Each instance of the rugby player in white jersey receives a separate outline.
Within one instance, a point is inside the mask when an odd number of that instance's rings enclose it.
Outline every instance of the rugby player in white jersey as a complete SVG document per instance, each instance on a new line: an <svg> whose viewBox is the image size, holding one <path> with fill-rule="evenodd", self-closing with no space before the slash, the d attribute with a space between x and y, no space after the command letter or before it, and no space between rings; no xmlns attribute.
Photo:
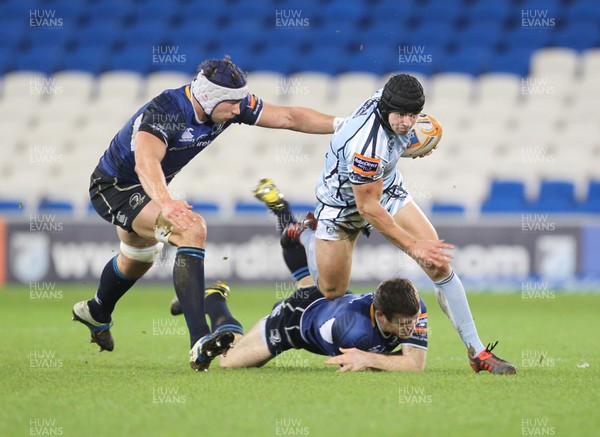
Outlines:
<svg viewBox="0 0 600 437"><path fill-rule="evenodd" d="M318 287L326 298L335 299L345 294L350 282L353 250L360 232L367 234L374 228L393 244L413 258L433 281L438 301L453 324L466 347L471 366L477 372L484 370L501 374L511 374L516 372L515 366L490 353L494 346L485 347L479 338L462 283L450 264L452 256L448 251L454 247L439 239L435 229L408 192L396 164L409 143L408 135L425 103L423 88L416 78L407 74L399 74L391 77L384 87L364 102L336 129L327 151L323 170L316 187L317 206L314 213L319 222L315 234L304 231L302 224L290 224L281 236L291 244L302 242L305 247L316 244L316 264L318 272ZM277 208L279 198L277 188L267 182L258 188L256 195L263 198L272 208Z"/></svg>

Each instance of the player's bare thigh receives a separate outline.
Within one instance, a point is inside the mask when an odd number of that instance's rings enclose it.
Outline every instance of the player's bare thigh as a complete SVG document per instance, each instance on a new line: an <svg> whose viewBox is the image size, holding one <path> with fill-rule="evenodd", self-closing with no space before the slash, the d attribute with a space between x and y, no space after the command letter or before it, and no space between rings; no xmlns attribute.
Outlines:
<svg viewBox="0 0 600 437"><path fill-rule="evenodd" d="M319 274L318 281L318 285L320 290L326 298L333 299L342 296L348 288L350 282L353 253L358 234L350 238L339 240L324 240L317 238L315 247L317 264Z"/></svg>
<svg viewBox="0 0 600 437"><path fill-rule="evenodd" d="M273 358L266 345L260 331L264 328L264 324L258 321L249 331L244 337L236 333L236 341L233 348L224 356L219 356L219 367L228 368L261 367Z"/></svg>
<svg viewBox="0 0 600 437"><path fill-rule="evenodd" d="M434 227L426 216L415 202L411 201L406 204L393 216L396 223L415 238L421 240L437 240L438 236ZM448 263L443 266L438 268L434 267L425 267L424 270L430 278L437 281L447 277L450 272L450 267Z"/></svg>

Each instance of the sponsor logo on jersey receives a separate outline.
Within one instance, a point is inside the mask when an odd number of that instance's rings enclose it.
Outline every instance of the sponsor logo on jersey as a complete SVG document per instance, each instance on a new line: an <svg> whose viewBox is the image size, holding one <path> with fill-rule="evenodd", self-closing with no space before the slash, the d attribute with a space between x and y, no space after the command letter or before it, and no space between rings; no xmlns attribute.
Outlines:
<svg viewBox="0 0 600 437"><path fill-rule="evenodd" d="M187 128L180 137L179 142L189 142L194 141L194 136L192 133L193 129L191 128Z"/></svg>
<svg viewBox="0 0 600 437"><path fill-rule="evenodd" d="M357 153L354 154L352 170L355 172L363 176L375 176L379 167L380 159L367 157Z"/></svg>
<svg viewBox="0 0 600 437"><path fill-rule="evenodd" d="M222 124L216 124L212 127L211 134L212 135L216 136L221 133L224 129L225 127L225 123L220 123Z"/></svg>
<svg viewBox="0 0 600 437"><path fill-rule="evenodd" d="M129 200L129 204L132 209L135 209L145 200L146 196L139 193L136 193L131 196Z"/></svg>
<svg viewBox="0 0 600 437"><path fill-rule="evenodd" d="M119 222L125 227L128 220L128 217L120 211L117 213L116 220Z"/></svg>
<svg viewBox="0 0 600 437"><path fill-rule="evenodd" d="M269 343L270 341L271 345L275 346L276 344L281 342L281 337L280 333L278 329L271 329L270 332Z"/></svg>

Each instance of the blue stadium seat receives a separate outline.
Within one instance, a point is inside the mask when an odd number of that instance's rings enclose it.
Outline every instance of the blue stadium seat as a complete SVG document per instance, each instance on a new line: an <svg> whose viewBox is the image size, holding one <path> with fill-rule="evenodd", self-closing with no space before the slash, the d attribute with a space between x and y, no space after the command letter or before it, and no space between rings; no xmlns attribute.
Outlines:
<svg viewBox="0 0 600 437"><path fill-rule="evenodd" d="M62 50L57 48L39 47L34 47L27 52L19 54L16 58L15 67L20 70L37 71L50 75L60 67L62 60Z"/></svg>
<svg viewBox="0 0 600 437"><path fill-rule="evenodd" d="M219 214L220 210L219 204L215 202L199 201L189 200L188 202L192 207L194 212L202 215L207 214Z"/></svg>
<svg viewBox="0 0 600 437"><path fill-rule="evenodd" d="M235 214L259 214L263 215L269 212L268 208L264 204L256 202L238 201L235 205L234 210Z"/></svg>
<svg viewBox="0 0 600 437"><path fill-rule="evenodd" d="M489 72L496 72L511 73L523 77L527 76L529 69L529 65L531 50L526 49L522 50L518 50L514 49L503 53L499 53L491 56L489 64Z"/></svg>
<svg viewBox="0 0 600 437"><path fill-rule="evenodd" d="M183 45L188 44L204 44L208 41L218 41L217 26L212 22L203 22L200 26L197 21L185 21L185 22L168 30L164 39L170 43Z"/></svg>
<svg viewBox="0 0 600 437"><path fill-rule="evenodd" d="M568 181L550 181L546 180L541 182L539 197L531 206L531 210L542 212L574 212L577 208L574 192L575 188L573 183Z"/></svg>
<svg viewBox="0 0 600 437"><path fill-rule="evenodd" d="M119 38L119 35L121 31L121 25L115 22L103 23L96 23L94 22L89 25L76 30L72 37L72 42L84 47L105 47L109 49L112 49Z"/></svg>
<svg viewBox="0 0 600 437"><path fill-rule="evenodd" d="M448 203L434 202L431 207L431 214L447 214L460 215L464 214L465 210L464 206L460 204Z"/></svg>
<svg viewBox="0 0 600 437"><path fill-rule="evenodd" d="M335 50L334 46L319 46L319 47L302 56L303 71L313 71L322 72L334 75L342 71L344 71L347 66L347 57L331 56L331 52Z"/></svg>
<svg viewBox="0 0 600 437"><path fill-rule="evenodd" d="M86 10L88 16L92 22L100 23L108 21L118 21L124 24L127 17L135 13L135 7L133 2L116 2L108 0L91 3L87 5Z"/></svg>
<svg viewBox="0 0 600 437"><path fill-rule="evenodd" d="M356 71L371 72L379 75L383 75L393 71L397 71L399 67L405 67L398 63L398 51L393 47L365 46L362 51L353 52L348 54L345 59L345 71Z"/></svg>
<svg viewBox="0 0 600 437"><path fill-rule="evenodd" d="M11 70L15 68L15 59L16 49L12 47L0 47L0 76Z"/></svg>
<svg viewBox="0 0 600 437"><path fill-rule="evenodd" d="M495 49L502 40L504 35L504 32L498 23L490 22L477 22L462 30L454 40L460 51L476 48Z"/></svg>
<svg viewBox="0 0 600 437"><path fill-rule="evenodd" d="M374 27L380 26L385 27L393 26L400 27L407 29L413 28L419 19L417 13L420 9L414 2L401 2L403 3L385 1L377 3L369 8L370 13Z"/></svg>
<svg viewBox="0 0 600 437"><path fill-rule="evenodd" d="M590 213L600 213L600 180L591 180L588 185L587 195L585 201L580 205L579 210L583 212Z"/></svg>
<svg viewBox="0 0 600 437"><path fill-rule="evenodd" d="M490 59L493 56L489 49L483 48L466 48L456 53L447 55L441 62L441 69L445 72L453 72L464 73L474 75L478 75L488 70Z"/></svg>
<svg viewBox="0 0 600 437"><path fill-rule="evenodd" d="M573 48L573 49L582 51L588 49L596 47L600 44L600 31L597 22L583 22L579 23L573 23L569 25L557 34L553 41L556 46Z"/></svg>
<svg viewBox="0 0 600 437"><path fill-rule="evenodd" d="M471 24L477 23L494 22L501 25L512 16L515 12L510 3L512 0L498 0L492 1L484 0L480 0L464 10Z"/></svg>
<svg viewBox="0 0 600 437"><path fill-rule="evenodd" d="M24 205L20 201L16 200L0 199L0 215L14 215L23 214L25 210Z"/></svg>
<svg viewBox="0 0 600 437"><path fill-rule="evenodd" d="M125 70L134 71L145 74L153 70L154 67L151 47L144 45L139 46L127 46L124 50L110 54L107 66L109 70Z"/></svg>
<svg viewBox="0 0 600 437"><path fill-rule="evenodd" d="M7 19L5 15L5 18L0 21L0 41L2 41L2 45L6 47L13 47L17 48L23 40L27 38L30 32L29 28L20 21L12 19Z"/></svg>
<svg viewBox="0 0 600 437"><path fill-rule="evenodd" d="M417 11L418 17L422 19L422 24L434 30L436 24L440 24L441 19L446 23L452 24L464 15L464 11L465 9L461 3L453 1L431 1L424 4L418 1L415 5L420 6Z"/></svg>
<svg viewBox="0 0 600 437"><path fill-rule="evenodd" d="M72 202L66 201L46 199L41 199L38 205L38 213L42 214L44 213L48 214L71 215L74 211L74 206Z"/></svg>
<svg viewBox="0 0 600 437"><path fill-rule="evenodd" d="M241 46L249 48L252 48L263 42L262 28L259 22L244 22L242 23L237 23L222 30L217 33L219 43L224 46L231 46L229 47Z"/></svg>
<svg viewBox="0 0 600 437"><path fill-rule="evenodd" d="M267 47L265 51L254 56L249 55L245 64L238 64L241 65L245 65L245 69L253 71L274 71L279 72L285 75L288 75L301 69L310 69L310 66L306 65L296 52L284 47Z"/></svg>
<svg viewBox="0 0 600 437"><path fill-rule="evenodd" d="M553 33L546 30L519 27L504 35L504 46L508 51L521 50L527 50L532 51L550 45Z"/></svg>
<svg viewBox="0 0 600 437"><path fill-rule="evenodd" d="M489 197L483 203L481 209L481 213L514 213L529 211L528 203L525 196L525 186L523 182L519 181L507 181L493 180L491 186Z"/></svg>
<svg viewBox="0 0 600 437"><path fill-rule="evenodd" d="M445 48L449 45L450 41L448 36L457 33L452 23L445 21L422 21L419 27L409 34L404 36L403 39L406 39L415 45L422 46L426 49L439 48Z"/></svg>
<svg viewBox="0 0 600 437"><path fill-rule="evenodd" d="M28 36L26 39L27 43L32 47L44 47L53 48L66 46L66 44L72 36L71 27L66 25L64 28L54 29L46 29L44 28L34 29L28 32Z"/></svg>
<svg viewBox="0 0 600 437"><path fill-rule="evenodd" d="M347 1L343 2L332 2L319 9L319 12L326 22L331 22L335 23L339 20L350 19L356 22L361 21L364 17L369 15L368 5L360 1L350 2Z"/></svg>
<svg viewBox="0 0 600 437"><path fill-rule="evenodd" d="M565 15L569 23L574 24L572 23L591 22L596 23L600 22L600 4L597 2L591 2L588 0L580 0L569 6L565 11Z"/></svg>
<svg viewBox="0 0 600 437"><path fill-rule="evenodd" d="M65 70L75 70L86 71L96 75L102 73L107 67L107 63L109 55L109 49L105 47L81 47L81 46L76 49L68 52L64 54L63 61L61 67Z"/></svg>
<svg viewBox="0 0 600 437"><path fill-rule="evenodd" d="M165 23L159 24L161 25L152 22L140 21L135 25L123 28L119 34L118 41L124 46L133 45L139 47L146 46L149 53L152 53L152 47L162 45L167 38L167 28Z"/></svg>

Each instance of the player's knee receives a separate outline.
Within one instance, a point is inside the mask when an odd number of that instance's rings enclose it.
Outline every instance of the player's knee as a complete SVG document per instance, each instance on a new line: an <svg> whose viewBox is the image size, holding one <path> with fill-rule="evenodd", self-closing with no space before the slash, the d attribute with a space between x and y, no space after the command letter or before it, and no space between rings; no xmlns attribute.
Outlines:
<svg viewBox="0 0 600 437"><path fill-rule="evenodd" d="M319 285L319 288L324 297L328 299L329 300L333 300L344 295L345 294L345 290L331 286L324 285L324 286Z"/></svg>
<svg viewBox="0 0 600 437"><path fill-rule="evenodd" d="M204 247L207 236L207 226L203 217L194 213L190 213L192 217L191 224L184 229L174 229L173 236L175 237L170 239L170 243L179 246Z"/></svg>
<svg viewBox="0 0 600 437"><path fill-rule="evenodd" d="M193 220L192 225L187 228L184 232L187 233L187 238L198 244L202 247L204 247L206 241L207 233L207 226L205 221L203 217L195 213L191 213Z"/></svg>
<svg viewBox="0 0 600 437"><path fill-rule="evenodd" d="M117 258L117 267L122 274L128 278L138 278L144 275L151 267L157 255L161 252L164 245L163 243L158 243L152 246L140 248L129 245L121 241L120 246L120 254Z"/></svg>

